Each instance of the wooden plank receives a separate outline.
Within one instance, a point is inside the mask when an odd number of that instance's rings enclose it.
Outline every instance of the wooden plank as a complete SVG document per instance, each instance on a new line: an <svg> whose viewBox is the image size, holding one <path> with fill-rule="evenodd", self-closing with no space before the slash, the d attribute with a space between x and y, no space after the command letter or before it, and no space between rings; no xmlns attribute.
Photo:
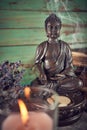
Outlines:
<svg viewBox="0 0 87 130"><path fill-rule="evenodd" d="M39 44L44 41L47 40L46 34L44 29L3 29L5 30L0 30L0 46L18 46L35 45ZM71 29L69 30L70 29L64 30L65 29L61 30L61 34L60 38L65 41L69 43L70 45L74 47L74 44L77 49L78 45L84 46L83 45L83 44L87 46L86 41L87 43L87 28L85 32L84 33L84 29L81 29L78 33L76 29L76 32Z"/></svg>
<svg viewBox="0 0 87 130"><path fill-rule="evenodd" d="M36 48L36 46L20 46L18 47L0 47L0 62L2 62L6 60L8 60L12 62L15 62L21 60L22 63L27 63L25 64L29 63L27 64L32 64L34 59L35 52Z"/></svg>
<svg viewBox="0 0 87 130"><path fill-rule="evenodd" d="M83 12L87 11L87 10L86 6L87 2L86 0L81 1L83 0L59 0L61 1L57 0L52 1L54 0L37 0L39 1L35 0L37 1L33 0L20 0L22 1L18 0L1 0L0 3L0 9L4 9L13 10L11 9L20 10L28 10L39 11L37 12L41 11L46 12L59 11L57 12L62 11L72 11L76 12L80 11L78 12L85 11Z"/></svg>
<svg viewBox="0 0 87 130"><path fill-rule="evenodd" d="M22 1L18 0L0 0L0 9L16 9L20 10L18 9L22 10L20 9L25 10L41 10L39 9L43 10L45 7L45 1L43 0L20 0Z"/></svg>
<svg viewBox="0 0 87 130"><path fill-rule="evenodd" d="M73 50L72 54L73 58L73 64L76 66L80 66L87 67L87 54L80 52L74 52Z"/></svg>
<svg viewBox="0 0 87 130"><path fill-rule="evenodd" d="M81 1L83 0L59 0L61 1L57 0L52 1L54 0L48 0L47 3L47 9L53 11L58 12L56 11L60 12L58 11L63 12L64 11L71 12L69 11L76 12L84 12L82 11L86 12L87 11L86 4L87 6L87 1L85 0Z"/></svg>
<svg viewBox="0 0 87 130"><path fill-rule="evenodd" d="M80 45L83 46L83 44L87 46L87 38L86 38L87 33L84 32L83 33L81 32L81 33L73 33L73 32L70 32L68 30L69 34L66 33L62 33L61 38L63 40L66 42L70 43L70 45L72 45L72 48L74 47L75 44L77 47L76 48L79 48L79 46L78 45ZM79 44L77 45L77 44Z"/></svg>
<svg viewBox="0 0 87 130"><path fill-rule="evenodd" d="M48 14L39 12L25 11L12 11L0 10L0 29L3 28L7 28L7 29L9 28L13 29L18 28L16 29L23 28L44 28L44 22L47 17L48 17L49 13ZM65 12L60 12L62 13L58 13L56 14L60 17L63 24L63 27L74 27L78 25L78 26L82 28L87 27L87 17L86 13L77 13L71 12L69 13Z"/></svg>
<svg viewBox="0 0 87 130"><path fill-rule="evenodd" d="M87 42L85 43L75 43L77 44L73 43L75 44L70 44L71 49L83 49L87 48Z"/></svg>
<svg viewBox="0 0 87 130"><path fill-rule="evenodd" d="M17 45L30 45L28 44L32 45L30 44L34 45L32 44L38 44L44 40L48 38L44 38L46 37L45 31L41 29L42 30L38 29L40 30L35 29L37 30L33 29L34 30L29 29L25 29L17 30L19 29L14 29L10 30L8 29L6 30L0 30L0 44L1 46L6 45L4 46L10 45L14 45L12 46Z"/></svg>
<svg viewBox="0 0 87 130"><path fill-rule="evenodd" d="M32 28L36 27L34 28L40 27L38 28L43 27L44 27L44 22L46 15L44 14L42 15L41 13L33 12L18 11L9 11L3 10L5 11L0 11L0 28L30 28L34 27Z"/></svg>

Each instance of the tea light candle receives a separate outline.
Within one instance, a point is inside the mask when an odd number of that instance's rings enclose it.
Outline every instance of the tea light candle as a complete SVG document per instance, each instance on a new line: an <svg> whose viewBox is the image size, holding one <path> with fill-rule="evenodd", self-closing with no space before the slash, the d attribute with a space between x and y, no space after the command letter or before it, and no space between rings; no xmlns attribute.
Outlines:
<svg viewBox="0 0 87 130"><path fill-rule="evenodd" d="M59 96L59 107L64 107L68 106L71 102L71 101L68 97L64 96Z"/></svg>
<svg viewBox="0 0 87 130"><path fill-rule="evenodd" d="M33 112L33 111L28 113L28 114L26 117L27 112L24 112L24 110L22 106L21 109L25 114L21 115L16 113L17 114L12 114L8 116L5 120L2 125L2 130L52 130L53 128L53 122L52 120L46 113L42 112ZM22 116L26 116L23 118L26 118L23 122Z"/></svg>
<svg viewBox="0 0 87 130"><path fill-rule="evenodd" d="M8 117L4 122L2 126L2 130L52 130L52 126L53 128L52 124L53 124L52 120L47 114L40 112L39 113L33 112L29 112L29 121L27 121L26 125L23 125L20 115L21 114L13 114Z"/></svg>

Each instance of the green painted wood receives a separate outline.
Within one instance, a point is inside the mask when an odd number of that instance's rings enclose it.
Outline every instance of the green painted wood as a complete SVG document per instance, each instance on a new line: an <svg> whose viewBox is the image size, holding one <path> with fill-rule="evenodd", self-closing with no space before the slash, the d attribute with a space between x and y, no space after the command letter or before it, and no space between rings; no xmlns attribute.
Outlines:
<svg viewBox="0 0 87 130"><path fill-rule="evenodd" d="M33 27L38 28L44 27L44 23L45 19L48 15L45 15L43 12L43 14L39 12L40 13L29 11L11 11L1 10L0 13L0 28L35 28Z"/></svg>
<svg viewBox="0 0 87 130"><path fill-rule="evenodd" d="M41 9L41 10L45 8L46 10L45 5L45 0L20 0L22 1L18 0L0 0L0 9L31 9L29 10L33 9L31 10Z"/></svg>
<svg viewBox="0 0 87 130"><path fill-rule="evenodd" d="M28 68L26 68L22 79L21 81L21 85L30 85L30 84L32 81L33 80L38 76L37 72L34 71Z"/></svg>
<svg viewBox="0 0 87 130"><path fill-rule="evenodd" d="M47 40L46 34L44 29L3 29L5 30L0 30L0 46L18 46L35 45L39 44L44 41ZM70 28L70 29L68 28L64 29L66 28L62 28L60 38L65 41L71 43L75 44L78 43L83 44L83 42L86 43L87 41L87 28L86 30L76 27L78 28Z"/></svg>
<svg viewBox="0 0 87 130"><path fill-rule="evenodd" d="M0 11L0 46L13 45L27 45L38 44L46 39L46 36L44 28L44 21L45 19L48 15L44 13L31 12L23 11L9 11L3 10L5 11ZM69 14L64 12L59 15L62 21L63 26L61 32L61 38L67 42L74 42L72 43L81 42L86 42L87 40L86 36L87 34L87 15L84 13L77 13L70 12Z"/></svg>
<svg viewBox="0 0 87 130"><path fill-rule="evenodd" d="M18 0L0 0L0 9L14 9L18 10L16 9L21 10L21 9L28 10L43 11L54 11L52 10L59 11L69 11L67 10L74 11L79 11L83 10L83 11L87 10L86 6L87 2L86 0L59 0L61 1L57 0L20 0L22 1Z"/></svg>
<svg viewBox="0 0 87 130"><path fill-rule="evenodd" d="M83 11L87 11L87 6L86 8L87 2L86 0L59 0L61 1L57 0L48 0L47 3L47 9L50 10L57 12L58 10L58 12L61 11L61 12L64 11L69 11L78 12Z"/></svg>
<svg viewBox="0 0 87 130"><path fill-rule="evenodd" d="M2 62L6 60L8 60L12 62L15 62L21 60L22 63L30 64L28 63L32 64L34 59L35 54L36 46L22 46L16 47L18 46L14 47L0 47L0 62Z"/></svg>
<svg viewBox="0 0 87 130"><path fill-rule="evenodd" d="M47 17L48 17L49 13L48 14L44 13L29 11L12 11L0 10L0 29L3 28L10 28L12 29L19 28L17 29L22 28L44 28L44 22ZM61 19L61 20L64 25L64 27L69 26L69 25L73 26L77 24L79 24L79 26L84 27L86 26L87 28L87 17L86 13L82 13L70 12L69 13L65 12L60 12L62 13L57 13L57 14Z"/></svg>
<svg viewBox="0 0 87 130"><path fill-rule="evenodd" d="M38 44L41 42L46 39L46 35L44 30L43 29L39 30L38 28L38 30L36 29L30 30L32 29L21 29L17 30L19 29L15 29L9 30L11 29L7 29L3 30L0 30L0 46L13 45L13 46L16 45L27 45L31 44L29 45Z"/></svg>

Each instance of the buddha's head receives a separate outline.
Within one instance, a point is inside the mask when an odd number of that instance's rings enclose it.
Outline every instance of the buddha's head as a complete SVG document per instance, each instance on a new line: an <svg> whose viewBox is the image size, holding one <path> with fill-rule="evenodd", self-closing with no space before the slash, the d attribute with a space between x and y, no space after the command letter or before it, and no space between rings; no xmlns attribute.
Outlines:
<svg viewBox="0 0 87 130"><path fill-rule="evenodd" d="M56 14L50 14L52 15L48 15L50 16L46 18L48 19L45 20L45 28L47 35L47 37L55 39L60 36L61 22L60 18L55 15Z"/></svg>

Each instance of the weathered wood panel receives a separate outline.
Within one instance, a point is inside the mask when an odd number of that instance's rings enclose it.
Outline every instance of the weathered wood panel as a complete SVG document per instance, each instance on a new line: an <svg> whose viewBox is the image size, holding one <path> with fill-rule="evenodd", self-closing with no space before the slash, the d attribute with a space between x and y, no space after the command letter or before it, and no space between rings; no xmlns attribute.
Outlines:
<svg viewBox="0 0 87 130"><path fill-rule="evenodd" d="M73 52L72 50L73 63L73 65L78 66L80 66L87 67L87 52L86 54L81 52Z"/></svg>
<svg viewBox="0 0 87 130"><path fill-rule="evenodd" d="M3 29L5 30L0 30L0 46L16 46L17 44L17 46L21 45L19 46L30 45L35 45L39 44L44 41L47 40L46 33L45 35L45 30L43 29ZM77 29L75 33L75 30L72 29L68 30L69 29L65 30L64 29L62 30L61 31L61 39L67 42L74 48L77 47L75 48L80 47L78 46L82 44L82 47L84 44L87 48L86 40L87 42L87 35L86 37L87 31L87 28L85 32L86 32L84 35L84 28L83 31L81 28L81 32L78 32Z"/></svg>
<svg viewBox="0 0 87 130"><path fill-rule="evenodd" d="M6 30L0 30L0 46L13 45L13 46L16 45L27 45L31 44L29 45L39 44L41 40L42 42L44 40L46 35L44 30L42 28L41 30L37 29L10 29L12 30L8 29L4 29Z"/></svg>
<svg viewBox="0 0 87 130"><path fill-rule="evenodd" d="M45 4L45 0L37 0L39 1L35 0L20 0L22 1L18 0L0 0L0 9L9 9L22 10L20 9L25 10L36 10L34 11L38 10L42 9L40 10L46 9L45 6L46 8Z"/></svg>
<svg viewBox="0 0 87 130"><path fill-rule="evenodd" d="M6 60L8 60L12 62L15 62L21 60L22 62L23 63L30 64L28 63L32 64L34 58L36 47L37 46L16 46L14 47L0 47L0 62L2 62Z"/></svg>
<svg viewBox="0 0 87 130"><path fill-rule="evenodd" d="M38 29L39 28L44 28L44 22L47 17L48 17L49 13L48 14L44 13L29 11L12 11L0 10L0 29L4 28L5 30L5 28L9 29L10 27L10 29L21 28L25 29L28 28L34 28ZM63 27L71 27L69 28L73 27L72 28L76 26L80 27L81 28L87 27L87 17L86 13L82 13L70 12L69 13L65 12L60 12L62 13L57 14L59 13L56 14L60 17L63 24Z"/></svg>
<svg viewBox="0 0 87 130"><path fill-rule="evenodd" d="M0 28L13 28L11 29L18 28L25 28L23 29L28 28L39 28L44 27L44 23L45 17L48 16L43 13L40 13L39 11L39 13L31 11L18 11L14 10L16 11L11 11L1 10L0 13Z"/></svg>
<svg viewBox="0 0 87 130"><path fill-rule="evenodd" d="M86 4L87 6L87 1L85 0L81 1L83 0L47 0L47 9L53 11L58 12L56 11L60 12L58 11L64 12L62 11L66 12L64 11L70 12L68 11L77 12L86 12L87 11Z"/></svg>
<svg viewBox="0 0 87 130"><path fill-rule="evenodd" d="M40 13L28 11L9 11L3 10L5 11L0 11L0 44L1 46L12 45L19 45L38 44L47 38L46 37L46 36L44 28L44 21L45 19L48 15L44 13ZM86 38L87 32L87 17L85 13L78 13L78 14L71 12L68 14L63 12L59 15L62 21L63 25L62 29L61 30L61 39L65 40L66 42L73 43L82 42L82 44L83 46L83 42L87 43L87 36Z"/></svg>
<svg viewBox="0 0 87 130"><path fill-rule="evenodd" d="M3 0L2 2L1 0L0 7L1 11L0 12L0 44L1 46L12 45L26 45L30 44L30 45L34 44L38 44L44 40L45 40L46 36L44 30L44 21L47 16L48 16L49 12L49 10L46 14L43 10L43 6L46 11L46 7L48 10L47 3L52 3L52 1L51 0L47 1L40 0L36 3L35 1L28 1L24 0L20 1L12 0L5 1L7 0ZM59 15L63 23L63 27L61 31L61 38L67 42L71 43L71 44L75 42L75 44L79 42L80 42L80 45L86 43L87 39L86 37L87 33L87 16L85 13L71 12L67 12L66 9L63 13L60 9L60 12L56 12L57 15ZM67 6L72 4L72 8L76 6L74 5L78 5L80 4L84 6L85 8L85 1L82 2L77 0L77 2L73 0L71 1L67 1L67 2L64 0L64 1L58 3L58 1L56 1L57 6L60 3L60 6ZM25 9L32 9L30 10L23 10ZM42 13L41 14L40 9L42 9ZM11 10L9 9L13 9L14 10ZM8 10L4 10L7 9L8 9ZM20 9L21 7L21 11ZM27 6L28 5L30 6ZM36 10L37 9L39 10Z"/></svg>
<svg viewBox="0 0 87 130"><path fill-rule="evenodd" d="M87 2L86 0L81 1L83 0L37 0L39 1L35 0L20 0L22 1L18 0L0 0L0 9L7 9L12 10L10 9L22 10L20 9L25 10L31 10L40 12L41 11L48 12L48 11L52 12L53 10L56 11L77 11L75 12L80 11L78 12L82 11L86 11L87 10L86 6Z"/></svg>

